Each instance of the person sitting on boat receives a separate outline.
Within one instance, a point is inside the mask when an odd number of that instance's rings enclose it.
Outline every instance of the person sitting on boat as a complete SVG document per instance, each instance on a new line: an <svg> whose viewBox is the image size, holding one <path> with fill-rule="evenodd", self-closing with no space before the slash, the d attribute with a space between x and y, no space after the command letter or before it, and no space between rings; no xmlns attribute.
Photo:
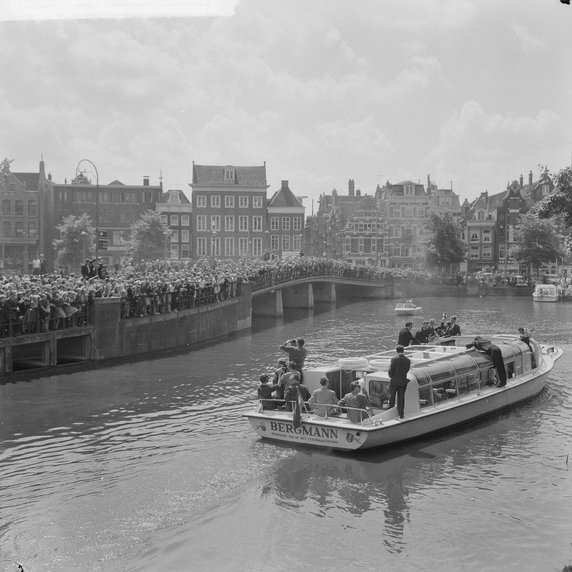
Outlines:
<svg viewBox="0 0 572 572"><path fill-rule="evenodd" d="M293 411L293 407L297 397L298 392L300 393L305 403L306 412L308 412L309 408L306 404L311 397L310 393L308 389L305 385L301 384L298 378L299 377L295 377L286 390L284 398L286 411Z"/></svg>
<svg viewBox="0 0 572 572"><path fill-rule="evenodd" d="M436 320L432 318L428 321L429 339L430 340L434 339L437 335L436 328Z"/></svg>
<svg viewBox="0 0 572 572"><path fill-rule="evenodd" d="M301 338L290 340L281 345L280 349L289 354L289 361L296 363L296 368L300 374L300 381L303 381L303 369L306 357L307 357L307 351L305 347L305 340Z"/></svg>
<svg viewBox="0 0 572 572"><path fill-rule="evenodd" d="M277 403L273 398L272 394L278 390L279 386L275 384L269 385L269 376L265 374L260 376L260 384L258 387L257 393L263 409L270 410L276 409Z"/></svg>
<svg viewBox="0 0 572 572"><path fill-rule="evenodd" d="M397 411L400 419L404 418L405 393L408 382L407 374L411 365L410 359L404 355L404 348L401 344L396 347L397 355L392 358L388 372L390 379L390 389L389 410L395 405L397 395Z"/></svg>
<svg viewBox="0 0 572 572"><path fill-rule="evenodd" d="M440 325L435 328L436 335L443 336L445 332L450 325L450 321L449 323L447 316L447 313L443 313L441 320Z"/></svg>
<svg viewBox="0 0 572 572"><path fill-rule="evenodd" d="M473 347L480 351L487 353L490 357L496 369L498 376L498 380L497 387L502 387L506 386L507 380L507 376L501 349L490 341L485 339L480 336L476 336L473 342L464 346L467 348Z"/></svg>
<svg viewBox="0 0 572 572"><path fill-rule="evenodd" d="M420 343L424 344L428 343L430 335L429 325L429 321L423 321L422 324L421 329L416 332L415 337Z"/></svg>
<svg viewBox="0 0 572 572"><path fill-rule="evenodd" d="M338 400L335 392L327 387L328 383L328 378L324 376L319 379L321 387L315 390L309 400L309 404L314 410L315 414L321 417L337 416L340 412L337 406Z"/></svg>
<svg viewBox="0 0 572 572"><path fill-rule="evenodd" d="M352 391L348 393L338 402L338 406L343 407L348 407L347 412L347 416L350 421L354 423L361 423L363 419L368 415L364 413L370 405L370 401L369 397L361 387L359 381L353 381L350 386Z"/></svg>
<svg viewBox="0 0 572 572"><path fill-rule="evenodd" d="M401 345L405 347L409 346L411 344L419 346L420 342L411 332L413 326L413 322L407 322L402 330L400 330L398 337L398 345Z"/></svg>
<svg viewBox="0 0 572 572"><path fill-rule="evenodd" d="M444 337L460 336L461 335L461 331L460 327L457 322L457 318L454 314L452 317L451 315L450 323L444 334Z"/></svg>

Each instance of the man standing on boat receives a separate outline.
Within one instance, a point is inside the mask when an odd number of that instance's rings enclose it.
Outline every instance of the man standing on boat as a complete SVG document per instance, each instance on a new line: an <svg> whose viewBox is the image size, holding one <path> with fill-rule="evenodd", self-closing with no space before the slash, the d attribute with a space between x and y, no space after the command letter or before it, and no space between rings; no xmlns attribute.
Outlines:
<svg viewBox="0 0 572 572"><path fill-rule="evenodd" d="M295 363L297 371L300 373L300 381L303 382L303 374L302 370L307 356L307 351L304 346L305 342L302 338L290 340L281 345L280 349L289 354L289 361Z"/></svg>
<svg viewBox="0 0 572 572"><path fill-rule="evenodd" d="M344 407L348 407L347 412L347 416L350 421L354 423L361 423L366 416L362 411L366 411L370 404L369 396L363 391L358 381L353 381L350 386L352 390L351 392L346 394L338 403L339 406Z"/></svg>
<svg viewBox="0 0 572 572"><path fill-rule="evenodd" d="M390 379L390 390L389 409L395 406L396 396L397 394L397 409L400 420L404 418L405 393L408 381L407 374L410 368L411 362L404 354L404 346L399 344L396 348L397 355L392 358L388 372Z"/></svg>
<svg viewBox="0 0 572 572"><path fill-rule="evenodd" d="M478 350L488 354L491 358L492 362L496 369L498 376L498 380L497 387L502 387L506 386L507 380L507 376L501 349L490 341L485 339L480 336L476 336L473 343L466 344L466 348L474 347Z"/></svg>
<svg viewBox="0 0 572 572"><path fill-rule="evenodd" d="M402 330L400 330L398 337L398 345L406 347L411 344L416 345L420 345L419 341L411 332L413 326L413 322L407 322Z"/></svg>

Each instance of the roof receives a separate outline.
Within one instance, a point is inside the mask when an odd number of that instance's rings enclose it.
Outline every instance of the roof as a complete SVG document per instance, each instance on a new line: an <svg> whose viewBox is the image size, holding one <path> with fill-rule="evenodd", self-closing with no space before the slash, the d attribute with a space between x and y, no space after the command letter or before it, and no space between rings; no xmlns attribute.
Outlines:
<svg viewBox="0 0 572 572"><path fill-rule="evenodd" d="M25 185L26 189L35 190L37 189L39 181L39 173L12 173L21 183Z"/></svg>
<svg viewBox="0 0 572 572"><path fill-rule="evenodd" d="M298 208L303 206L302 204L288 187L281 187L272 197L269 202L268 207L294 207Z"/></svg>
<svg viewBox="0 0 572 572"><path fill-rule="evenodd" d="M266 165L258 166L238 166L228 165L224 166L202 165L197 165L193 163L193 174L191 186L215 186L234 187L232 186L267 188L266 169ZM229 170L233 170L234 178L230 180L225 179L225 172Z"/></svg>
<svg viewBox="0 0 572 572"><path fill-rule="evenodd" d="M176 189L171 189L164 194L160 203L177 204L191 204L189 200L182 190Z"/></svg>

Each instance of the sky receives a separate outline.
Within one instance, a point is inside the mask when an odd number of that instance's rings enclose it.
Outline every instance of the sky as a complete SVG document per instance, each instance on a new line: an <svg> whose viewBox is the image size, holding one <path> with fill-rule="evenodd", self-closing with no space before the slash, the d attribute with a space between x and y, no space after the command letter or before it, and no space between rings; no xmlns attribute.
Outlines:
<svg viewBox="0 0 572 572"><path fill-rule="evenodd" d="M451 188L469 202L485 190L492 194L504 191L508 183L532 172L535 180L543 166L554 172L572 164L572 7L555 0L247 0L0 0L0 159L9 158L12 172L36 172L41 157L55 182L70 181L79 169L96 167L102 185L118 179L126 184L141 184L145 175L156 185L161 175L164 189L183 189L189 195L193 163L212 165L266 165L270 197L285 179L295 194L306 198L307 215L316 207L320 194L347 193L349 178L363 194L374 194L376 185L410 180L426 184L428 174L440 188Z"/></svg>

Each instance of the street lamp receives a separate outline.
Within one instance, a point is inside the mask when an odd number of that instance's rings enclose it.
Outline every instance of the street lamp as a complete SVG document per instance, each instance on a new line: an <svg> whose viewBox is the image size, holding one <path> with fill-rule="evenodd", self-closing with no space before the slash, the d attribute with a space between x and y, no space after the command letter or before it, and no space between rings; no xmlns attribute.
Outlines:
<svg viewBox="0 0 572 572"><path fill-rule="evenodd" d="M76 170L76 177L79 173L83 173L85 171L81 171L80 166L82 162L86 162L90 164L93 168L95 172L96 180L95 205L95 258L98 259L99 241L99 182L98 171L95 165L91 160L87 159L81 159L78 163Z"/></svg>

